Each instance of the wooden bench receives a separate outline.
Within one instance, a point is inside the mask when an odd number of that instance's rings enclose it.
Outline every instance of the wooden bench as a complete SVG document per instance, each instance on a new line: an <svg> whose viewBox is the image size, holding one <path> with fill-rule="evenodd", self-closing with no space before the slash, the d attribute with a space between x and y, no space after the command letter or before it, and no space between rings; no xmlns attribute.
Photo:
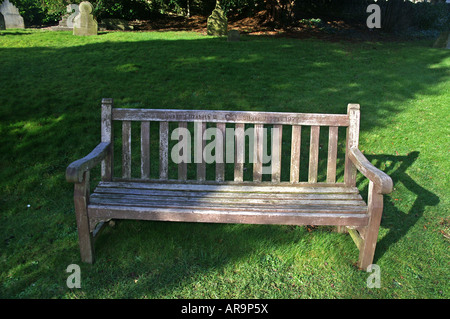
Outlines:
<svg viewBox="0 0 450 319"><path fill-rule="evenodd" d="M113 108L113 99L103 99L101 115L101 142L89 155L70 164L66 171L66 180L74 184L74 199L82 262L94 263L93 233L99 223L113 219L218 223L274 224L285 225L338 225L338 231L348 231L360 250L358 266L364 270L372 263L383 209L383 195L392 192L393 184L390 177L372 165L358 149L360 114L359 104L349 104L347 114L316 114L271 112L215 111L142 109ZM188 179L188 159L177 163L178 178L169 178L174 170L170 168L169 129L174 123L179 128L195 127L193 142L196 154L195 166L196 176L192 181ZM206 163L204 154L206 143L204 134L207 124L219 133L215 137L216 157L227 145L226 157L232 152L234 176L226 181L225 166L230 162L217 160L214 164ZM300 159L301 129L305 126L310 126L309 143L309 160L307 181L300 181ZM254 133L252 175L250 181L244 180L244 165L245 141L244 129L246 125ZM132 151L131 125L136 121L140 123L140 156L140 171L137 177L132 176ZM270 180L263 176L264 126L278 129L279 134L273 134L270 143L272 155L270 169ZM319 152L319 135L321 129L328 134L326 166L326 180L318 182ZM122 144L121 177L114 177L114 121L121 121L122 129L116 140ZM158 166L156 178L151 178L150 169L151 148L150 125L159 127L159 132L156 136L158 163L152 163L153 167ZM369 179L367 203L363 200L356 186L357 170ZM90 170L101 162L101 181L90 195L89 176ZM337 160L339 127L345 127L345 142L342 160ZM215 179L207 180L206 165L215 165ZM289 171L289 180L281 180L282 162L285 157L287 164L282 168ZM283 126L288 133L289 146L282 145ZM336 167L339 162L343 165L339 183L336 177ZM187 146L189 139L179 137L180 146ZM232 127L235 132L231 139L225 131Z"/></svg>

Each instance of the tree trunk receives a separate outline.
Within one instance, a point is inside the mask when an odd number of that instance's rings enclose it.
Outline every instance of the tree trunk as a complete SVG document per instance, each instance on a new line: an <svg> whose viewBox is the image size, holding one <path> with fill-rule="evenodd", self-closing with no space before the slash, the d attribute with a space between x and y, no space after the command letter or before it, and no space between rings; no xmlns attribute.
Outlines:
<svg viewBox="0 0 450 319"><path fill-rule="evenodd" d="M290 26L294 21L294 13L293 9L294 5L294 0L266 0L266 8L267 12L266 23L272 25L276 27L282 27L284 28Z"/></svg>

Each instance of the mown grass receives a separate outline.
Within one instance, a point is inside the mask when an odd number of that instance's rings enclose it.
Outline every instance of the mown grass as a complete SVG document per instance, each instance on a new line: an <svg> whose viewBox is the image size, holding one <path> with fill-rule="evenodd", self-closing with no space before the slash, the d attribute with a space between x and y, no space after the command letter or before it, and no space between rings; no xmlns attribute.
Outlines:
<svg viewBox="0 0 450 319"><path fill-rule="evenodd" d="M354 43L244 36L238 43L187 32L104 33L93 37L74 37L69 32L25 31L0 31L0 197L0 296L6 298L449 298L449 153L450 54L447 50L431 49L432 40L389 43ZM395 184L393 193L385 197L385 206L375 260L381 269L381 289L369 289L366 285L368 274L353 266L359 254L349 235L334 232L332 227L299 227L264 225L202 224L120 221L104 230L95 242L97 262L92 266L80 263L73 203L73 187L65 181L65 169L69 163L87 154L100 140L100 102L103 97L113 97L116 105L131 107L345 113L348 102L362 104L360 147L374 164L391 175ZM81 265L82 289L68 289L66 266L76 263ZM364 193L367 188L367 182L359 175L358 185ZM93 171L93 180L98 180L99 169Z"/></svg>

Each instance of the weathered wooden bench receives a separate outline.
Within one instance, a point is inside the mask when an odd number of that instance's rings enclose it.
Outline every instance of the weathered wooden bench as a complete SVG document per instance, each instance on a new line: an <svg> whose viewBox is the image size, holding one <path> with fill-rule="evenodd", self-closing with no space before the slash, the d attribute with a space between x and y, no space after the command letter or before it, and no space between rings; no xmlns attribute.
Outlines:
<svg viewBox="0 0 450 319"><path fill-rule="evenodd" d="M348 231L360 250L358 266L364 270L372 263L383 209L383 194L391 193L393 186L391 178L371 164L358 148L360 113L359 104L349 104L347 114L316 114L273 112L217 111L143 109L113 108L113 99L103 99L101 115L101 143L87 156L70 164L66 171L66 180L74 184L74 199L82 262L94 263L93 233L97 224L113 219L127 219L161 221L297 225L338 225L338 231ZM187 178L187 159L178 163L178 178L169 179L170 171L169 128L173 121L180 128L195 125L193 143L197 146L196 177L193 181ZM215 161L215 180L206 180L206 165L204 155L206 122L218 132L215 138L216 153L227 145L227 155L232 151L234 160L234 176L229 181L225 180L225 161ZM308 181L299 181L301 133L302 126L310 126ZM140 122L140 176L132 178L131 133L131 124L134 120ZM273 134L270 142L272 155L270 170L270 180L263 179L263 126L269 126L278 130L279 134ZM328 136L326 180L318 181L319 134L321 127L329 127ZM254 131L252 180L244 181L245 125ZM159 164L156 178L150 178L150 124L159 126L158 142ZM113 121L122 121L122 134L116 139L122 142L122 173L120 178L114 176L114 129ZM339 127L346 127L345 154L343 160L343 181L337 183L336 172ZM359 193L356 183L357 170L369 179L367 204ZM90 195L89 176L90 170L101 162L101 181ZM290 154L290 162L282 169L289 169L289 180L281 181L282 154ZM282 152L282 127L290 126L290 146ZM231 143L225 131L227 125L235 128ZM188 139L179 137L181 145L187 146Z"/></svg>

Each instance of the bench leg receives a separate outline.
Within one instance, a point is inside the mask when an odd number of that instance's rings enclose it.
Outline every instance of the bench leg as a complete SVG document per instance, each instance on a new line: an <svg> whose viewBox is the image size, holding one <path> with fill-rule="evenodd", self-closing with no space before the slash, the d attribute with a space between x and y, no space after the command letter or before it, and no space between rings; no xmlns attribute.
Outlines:
<svg viewBox="0 0 450 319"><path fill-rule="evenodd" d="M364 238L362 242L360 247L359 260L358 265L360 269L366 270L369 265L373 263L373 260L378 237L379 227L381 222L381 218L383 209L383 195L378 193L378 191L371 181L369 185L368 200L368 204L369 224L365 227L365 231Z"/></svg>
<svg viewBox="0 0 450 319"><path fill-rule="evenodd" d="M92 264L94 261L94 254L93 237L90 231L89 223L89 219L87 215L87 206L89 198L89 172L85 172L82 183L75 183L74 190L74 199L76 218L78 231L80 251L82 262L84 262Z"/></svg>
<svg viewBox="0 0 450 319"><path fill-rule="evenodd" d="M348 231L346 226L336 226L336 231L339 233L347 233Z"/></svg>

